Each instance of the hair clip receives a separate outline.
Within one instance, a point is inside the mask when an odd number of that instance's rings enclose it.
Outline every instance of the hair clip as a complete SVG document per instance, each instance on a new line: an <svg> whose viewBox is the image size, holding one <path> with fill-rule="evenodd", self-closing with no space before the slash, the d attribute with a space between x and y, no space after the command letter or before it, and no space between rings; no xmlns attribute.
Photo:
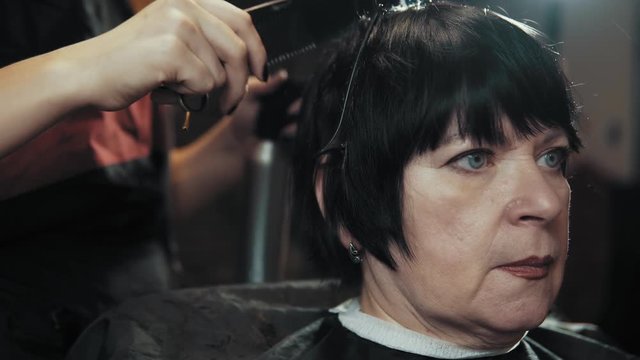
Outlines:
<svg viewBox="0 0 640 360"><path fill-rule="evenodd" d="M316 157L327 153L337 148L345 146L344 144L336 145L335 144L341 130L346 112L347 105L349 101L354 79L358 68L363 50L370 37L372 31L380 16L381 11L378 2L376 2L376 8L374 8L374 15L367 29L358 49L350 74L345 95L341 109L337 127L330 139L324 147L316 153Z"/></svg>
<svg viewBox="0 0 640 360"><path fill-rule="evenodd" d="M359 66L364 48L369 40L373 29L377 23L381 14L404 11L410 9L419 9L426 6L423 0L400 0L397 4L393 5L390 3L394 0L373 0L372 5L368 10L374 13L358 49L350 74L345 95L343 100L338 123L334 132L329 141L315 155L316 158L320 156L339 149L344 149L345 144L335 145L343 125L347 106L352 92L353 82ZM365 14L366 10L360 18L368 18ZM433 0L429 0L430 5Z"/></svg>
<svg viewBox="0 0 640 360"><path fill-rule="evenodd" d="M427 6L423 0L401 0L395 5L388 5L384 6L384 12L389 12L393 13L396 12L400 12L412 9L421 9ZM434 0L428 0L428 4L433 4Z"/></svg>

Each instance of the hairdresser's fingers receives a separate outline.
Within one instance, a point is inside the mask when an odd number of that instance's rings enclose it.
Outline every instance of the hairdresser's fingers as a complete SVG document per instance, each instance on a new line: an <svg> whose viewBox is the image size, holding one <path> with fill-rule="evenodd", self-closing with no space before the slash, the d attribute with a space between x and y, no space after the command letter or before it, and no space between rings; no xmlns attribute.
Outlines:
<svg viewBox="0 0 640 360"><path fill-rule="evenodd" d="M246 51L251 71L254 75L264 81L268 76L266 64L267 58L267 54L261 39L253 23L251 16L246 12L225 1L217 0L196 0L203 8L224 22L239 36L246 47Z"/></svg>
<svg viewBox="0 0 640 360"><path fill-rule="evenodd" d="M192 53L199 58L208 69L215 81L214 87L222 87L226 82L226 71L218 55L215 50L208 41L199 25L195 22L184 12L174 12L172 16L175 17L175 39L178 41L183 41ZM214 88L206 90L208 91Z"/></svg>
<svg viewBox="0 0 640 360"><path fill-rule="evenodd" d="M258 98L272 93L275 91L286 82L288 78L288 74L286 70L282 69L276 73L272 76L270 76L266 82L260 81L252 76L249 80L249 95Z"/></svg>
<svg viewBox="0 0 640 360"><path fill-rule="evenodd" d="M254 137L254 131L256 126L256 122L262 106L261 98L277 90L286 80L286 72L282 71L270 77L267 82L263 82L254 77L250 77L248 84L248 92L232 115L233 120L232 124L236 138L241 141L247 138Z"/></svg>
<svg viewBox="0 0 640 360"><path fill-rule="evenodd" d="M242 40L232 29L219 19L196 5L194 11L198 13L198 19L201 30L211 47L213 52L217 55L225 70L226 84L224 91L220 98L220 107L223 112L229 112L237 105L244 95L249 74L247 49L245 44Z"/></svg>
<svg viewBox="0 0 640 360"><path fill-rule="evenodd" d="M279 136L282 139L291 139L295 138L297 131L298 126L297 123L291 123L287 125L280 131Z"/></svg>
<svg viewBox="0 0 640 360"><path fill-rule="evenodd" d="M296 136L298 126L296 122L291 122L283 127L280 131L279 135L281 139L292 139ZM299 115L302 108L303 102L303 98L298 98L292 102L287 108L287 115L292 116Z"/></svg>
<svg viewBox="0 0 640 360"><path fill-rule="evenodd" d="M220 109L223 113L232 110L244 95L248 74L248 60L246 46L240 37L224 22L203 8L195 0L170 1L172 8L168 11L172 18L177 18L178 29L169 29L176 38L185 42L188 46L208 67L217 81L215 87L220 87L223 81L225 85L224 90L218 98ZM175 78L174 82L179 83L187 79L181 78ZM178 73L175 69L171 77ZM179 68L182 64L176 64Z"/></svg>
<svg viewBox="0 0 640 360"><path fill-rule="evenodd" d="M181 79L178 81L165 83L164 85L181 94L203 94L208 92L217 87L221 86L218 79L224 79L224 72L222 69L217 76L212 73L209 66L203 62L201 58L195 54L188 48L186 44L179 42L175 46L182 49L177 52L182 54L180 61L182 65L176 69L175 79Z"/></svg>
<svg viewBox="0 0 640 360"><path fill-rule="evenodd" d="M303 101L302 98L299 98L295 100L288 106L287 110L287 114L290 115L295 115L299 114L302 108Z"/></svg>

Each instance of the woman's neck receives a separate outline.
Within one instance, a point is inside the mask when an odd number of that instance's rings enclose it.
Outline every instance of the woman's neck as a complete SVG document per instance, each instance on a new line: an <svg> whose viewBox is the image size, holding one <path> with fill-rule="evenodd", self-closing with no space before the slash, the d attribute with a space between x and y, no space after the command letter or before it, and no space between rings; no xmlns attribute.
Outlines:
<svg viewBox="0 0 640 360"><path fill-rule="evenodd" d="M332 312L338 313L338 318L343 326L360 337L390 348L419 355L447 359L465 359L501 355L509 352L519 345L520 340L508 347L487 349L479 349L463 346L408 329L394 321L387 321L361 312L358 299L354 298L334 308Z"/></svg>
<svg viewBox="0 0 640 360"><path fill-rule="evenodd" d="M492 350L510 348L519 342L526 333L525 331L499 332L475 326L471 323L457 322L458 319L439 319L426 317L401 295L400 291L390 293L397 295L390 298L381 292L377 292L375 287L366 286L366 281L362 288L359 303L361 312L420 334L470 349L485 350Z"/></svg>

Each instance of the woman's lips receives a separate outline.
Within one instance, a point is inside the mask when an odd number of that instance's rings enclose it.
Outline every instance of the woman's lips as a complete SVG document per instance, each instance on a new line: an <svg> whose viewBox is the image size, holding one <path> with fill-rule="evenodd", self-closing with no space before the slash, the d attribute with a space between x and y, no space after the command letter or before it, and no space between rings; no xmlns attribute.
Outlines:
<svg viewBox="0 0 640 360"><path fill-rule="evenodd" d="M550 255L542 257L533 256L520 260L499 266L498 269L505 271L515 276L531 280L538 280L544 278L548 275L550 267L554 260Z"/></svg>

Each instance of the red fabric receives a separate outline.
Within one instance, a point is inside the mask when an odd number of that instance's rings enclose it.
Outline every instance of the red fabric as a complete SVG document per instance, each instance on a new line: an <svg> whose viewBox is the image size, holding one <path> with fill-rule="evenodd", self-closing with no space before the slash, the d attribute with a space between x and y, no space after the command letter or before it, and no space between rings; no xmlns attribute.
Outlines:
<svg viewBox="0 0 640 360"><path fill-rule="evenodd" d="M65 179L96 168L117 164L149 155L152 142L152 106L150 97L146 96L126 109L113 112L103 112L93 109L83 109L70 114L57 124L22 146L8 156L0 159L0 199L5 199L48 184Z"/></svg>

